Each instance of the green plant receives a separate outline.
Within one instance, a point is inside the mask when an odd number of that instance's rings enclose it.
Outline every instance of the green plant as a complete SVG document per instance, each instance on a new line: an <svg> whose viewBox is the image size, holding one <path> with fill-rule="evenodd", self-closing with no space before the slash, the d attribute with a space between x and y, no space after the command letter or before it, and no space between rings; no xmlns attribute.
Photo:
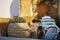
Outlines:
<svg viewBox="0 0 60 40"><path fill-rule="evenodd" d="M22 17L18 17L16 16L14 17L12 22L17 23L25 23L26 22Z"/></svg>

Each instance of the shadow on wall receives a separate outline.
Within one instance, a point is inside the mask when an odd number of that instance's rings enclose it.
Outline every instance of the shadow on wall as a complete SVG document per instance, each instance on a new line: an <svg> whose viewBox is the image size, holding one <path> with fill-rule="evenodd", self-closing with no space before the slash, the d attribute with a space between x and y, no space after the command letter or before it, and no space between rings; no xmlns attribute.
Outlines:
<svg viewBox="0 0 60 40"><path fill-rule="evenodd" d="M18 16L19 16L19 11L18 0L13 0L10 6L10 15L11 17Z"/></svg>

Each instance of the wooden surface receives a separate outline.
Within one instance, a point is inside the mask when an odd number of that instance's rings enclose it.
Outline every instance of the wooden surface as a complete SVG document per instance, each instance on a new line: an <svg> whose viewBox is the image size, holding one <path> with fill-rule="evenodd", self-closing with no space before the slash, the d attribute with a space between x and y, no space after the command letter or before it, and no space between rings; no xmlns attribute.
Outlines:
<svg viewBox="0 0 60 40"><path fill-rule="evenodd" d="M1 23L0 28L1 26L1 34L2 36L6 36L7 34L7 29L8 23Z"/></svg>
<svg viewBox="0 0 60 40"><path fill-rule="evenodd" d="M0 18L0 32L2 36L6 36L7 34L7 28L9 23L11 19L9 18Z"/></svg>
<svg viewBox="0 0 60 40"><path fill-rule="evenodd" d="M40 40L40 39L33 39L33 38L11 38L11 37L2 37L2 36L0 36L0 40ZM41 39L41 40L43 40Z"/></svg>

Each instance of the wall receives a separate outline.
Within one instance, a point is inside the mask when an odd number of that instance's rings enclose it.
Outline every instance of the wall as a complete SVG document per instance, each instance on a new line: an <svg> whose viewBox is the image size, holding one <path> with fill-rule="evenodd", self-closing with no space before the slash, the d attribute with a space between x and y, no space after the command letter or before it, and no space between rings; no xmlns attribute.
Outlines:
<svg viewBox="0 0 60 40"><path fill-rule="evenodd" d="M58 15L60 15L60 0L59 1L59 6L58 11Z"/></svg>
<svg viewBox="0 0 60 40"><path fill-rule="evenodd" d="M47 2L49 1L45 2L44 4L41 4L37 6L38 18L40 18L45 15L46 15L46 14L48 10ZM50 8L51 13L49 15L56 19L58 16L58 1L60 0L55 0L56 5L54 7L53 4ZM57 7L56 8L56 6L57 6Z"/></svg>
<svg viewBox="0 0 60 40"><path fill-rule="evenodd" d="M21 16L32 16L34 13L33 14L34 8L36 8L36 6L37 0L32 0L34 1L30 0L21 0L21 5L20 3L21 11ZM32 5L33 5L33 6L32 7Z"/></svg>
<svg viewBox="0 0 60 40"><path fill-rule="evenodd" d="M25 19L27 23L32 23L33 18L34 19L37 14L38 13L34 11L36 10L35 7L36 9L37 0L20 0L21 5L20 3L21 13L21 15L19 15Z"/></svg>
<svg viewBox="0 0 60 40"><path fill-rule="evenodd" d="M14 16L19 15L18 2L18 0L0 0L0 18L10 18Z"/></svg>
<svg viewBox="0 0 60 40"><path fill-rule="evenodd" d="M30 16L30 12L31 14L30 10L31 0L21 0L21 10L22 8L21 12L21 16Z"/></svg>

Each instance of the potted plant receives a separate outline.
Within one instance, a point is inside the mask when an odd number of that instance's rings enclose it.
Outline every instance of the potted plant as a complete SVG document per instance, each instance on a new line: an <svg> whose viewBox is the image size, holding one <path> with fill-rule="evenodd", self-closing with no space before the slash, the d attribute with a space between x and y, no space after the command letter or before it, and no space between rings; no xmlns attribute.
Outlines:
<svg viewBox="0 0 60 40"><path fill-rule="evenodd" d="M15 37L25 38L29 37L30 32L27 30L29 29L28 25L25 20L21 17L19 17L15 16L10 23L8 27L8 36ZM17 31L18 31L18 32L17 33ZM27 34L27 35L26 36L26 34Z"/></svg>

